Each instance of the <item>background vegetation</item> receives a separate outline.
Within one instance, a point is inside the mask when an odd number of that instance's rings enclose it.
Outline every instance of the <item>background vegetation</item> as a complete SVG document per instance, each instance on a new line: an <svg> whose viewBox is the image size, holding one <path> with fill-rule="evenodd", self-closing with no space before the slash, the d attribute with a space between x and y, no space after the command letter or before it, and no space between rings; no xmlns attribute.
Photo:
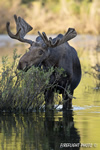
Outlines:
<svg viewBox="0 0 100 150"><path fill-rule="evenodd" d="M78 33L87 34L100 34L100 1L98 0L16 0L18 1L12 0L4 0L0 1L0 32L1 34L6 33L6 31L5 26L7 21L13 22L12 23L11 27L15 32L15 26L13 18L13 14L17 14L17 15L22 17L33 27L33 31L30 33L34 33L36 34L38 30L44 31L47 33L51 34L55 34L59 32L63 32L67 30L68 27L74 27L77 31Z"/></svg>

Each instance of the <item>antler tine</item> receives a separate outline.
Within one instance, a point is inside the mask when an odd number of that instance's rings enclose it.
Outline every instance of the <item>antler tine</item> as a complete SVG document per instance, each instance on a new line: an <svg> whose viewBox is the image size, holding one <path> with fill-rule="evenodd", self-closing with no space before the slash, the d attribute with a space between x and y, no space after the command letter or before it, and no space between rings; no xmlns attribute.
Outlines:
<svg viewBox="0 0 100 150"><path fill-rule="evenodd" d="M28 43L28 44L32 45L33 41L32 40L24 39L24 37L27 33L33 29L25 20L20 17L17 18L17 16L15 14L14 17L16 24L17 33L14 35L10 30L10 22L7 22L6 26L8 35L9 35L11 38L16 39L22 42Z"/></svg>
<svg viewBox="0 0 100 150"><path fill-rule="evenodd" d="M53 42L53 39L50 37L49 39L51 47L55 47L59 45L58 44L60 40L59 38L55 40L57 41Z"/></svg>
<svg viewBox="0 0 100 150"><path fill-rule="evenodd" d="M49 43L49 41L45 33L46 32L42 32L43 37L47 43L48 41Z"/></svg>
<svg viewBox="0 0 100 150"><path fill-rule="evenodd" d="M43 32L42 34L38 31L39 36L40 36L45 43L46 43L46 41L43 35Z"/></svg>
<svg viewBox="0 0 100 150"><path fill-rule="evenodd" d="M47 37L45 33L46 32L42 32L42 34L38 31L39 36L40 36L46 45L46 46L50 47L50 42Z"/></svg>

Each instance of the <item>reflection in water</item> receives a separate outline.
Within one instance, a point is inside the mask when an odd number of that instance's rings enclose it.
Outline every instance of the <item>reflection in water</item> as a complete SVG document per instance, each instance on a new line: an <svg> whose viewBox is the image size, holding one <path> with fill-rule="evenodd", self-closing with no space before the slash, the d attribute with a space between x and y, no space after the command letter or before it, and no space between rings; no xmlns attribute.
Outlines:
<svg viewBox="0 0 100 150"><path fill-rule="evenodd" d="M23 115L14 115L16 114L10 115L4 115L0 116L1 119L0 124L0 150L32 150L54 150L65 149L72 150L73 148L68 148L70 147L65 148L64 142L65 144L66 142L68 147L68 143L80 143L80 136L77 130L74 126L73 116L73 112L71 111L68 112L62 114L64 115L62 116L61 112L54 114L54 112L45 113L37 114L35 113ZM79 150L79 147L74 147L74 149Z"/></svg>
<svg viewBox="0 0 100 150"><path fill-rule="evenodd" d="M71 110L69 111L67 111L63 113L63 117L61 119L60 117L58 121L55 121L53 113L52 113L51 117L46 114L45 119L46 117L45 122L45 132L48 138L49 143L49 147L52 149L57 150L61 148L64 149L68 150L73 149L72 147L69 147L73 145L71 144L78 143L78 145L80 142L80 138L79 134L77 130L74 126L73 115ZM79 149L79 145L78 146L74 147L74 149L80 150Z"/></svg>

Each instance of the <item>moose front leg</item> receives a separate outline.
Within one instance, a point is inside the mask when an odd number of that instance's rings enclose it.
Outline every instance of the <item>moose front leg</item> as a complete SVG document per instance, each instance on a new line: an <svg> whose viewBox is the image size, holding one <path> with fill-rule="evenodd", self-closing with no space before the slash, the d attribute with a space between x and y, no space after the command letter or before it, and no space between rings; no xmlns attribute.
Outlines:
<svg viewBox="0 0 100 150"><path fill-rule="evenodd" d="M48 109L46 108L50 109L48 108L53 109L54 108L53 101L54 97L54 93L52 89L48 89L50 90L46 90L44 94L45 96L45 108Z"/></svg>
<svg viewBox="0 0 100 150"><path fill-rule="evenodd" d="M69 97L68 94L63 93L62 95L63 97L64 102L63 105L63 110L68 110L72 108L72 97ZM73 96L73 92L72 92L69 94Z"/></svg>

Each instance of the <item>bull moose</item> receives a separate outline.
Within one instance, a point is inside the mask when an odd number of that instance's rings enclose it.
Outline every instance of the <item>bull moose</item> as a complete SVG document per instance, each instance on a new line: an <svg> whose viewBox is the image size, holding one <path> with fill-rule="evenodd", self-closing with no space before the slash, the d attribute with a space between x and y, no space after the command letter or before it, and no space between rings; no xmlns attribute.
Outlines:
<svg viewBox="0 0 100 150"><path fill-rule="evenodd" d="M8 21L6 25L8 34L11 38L16 39L22 42L24 42L30 44L30 47L28 52L27 52L20 58L19 63L17 68L20 70L26 71L33 65L37 67L39 66L43 66L48 72L48 68L52 67L57 68L63 68L64 72L64 76L63 73L55 85L59 85L55 87L62 95L65 101L63 105L63 108L64 110L69 109L72 107L72 97L69 96L65 90L67 90L69 87L70 94L73 95L74 90L78 85L80 81L81 77L81 67L79 59L77 53L75 49L69 45L67 41L68 41L75 37L77 34L74 28L69 28L65 35L60 34L56 37L52 39L51 36L48 40L48 38L45 33L46 32L42 32L42 34L38 31L39 36L36 38L36 42L33 41L25 38L24 37L28 32L32 30L32 27L23 19L14 15L14 17L16 24L17 32L15 36L10 30L10 24ZM46 107L48 104L52 104L53 102L54 93L55 89L53 88L49 88L51 89L47 89L44 94L45 96ZM51 74L50 81L48 81L52 84L55 81L56 75L55 71ZM65 75L66 73L66 77Z"/></svg>

